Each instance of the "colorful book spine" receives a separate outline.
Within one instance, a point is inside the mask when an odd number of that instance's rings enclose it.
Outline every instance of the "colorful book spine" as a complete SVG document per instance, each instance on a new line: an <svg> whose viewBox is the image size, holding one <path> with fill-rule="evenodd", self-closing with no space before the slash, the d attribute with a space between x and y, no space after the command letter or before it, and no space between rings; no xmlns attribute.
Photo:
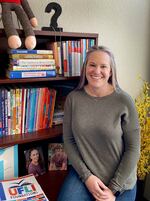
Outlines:
<svg viewBox="0 0 150 201"><path fill-rule="evenodd" d="M6 134L5 131L5 89L3 88L1 92L1 99L2 113L2 134L5 135Z"/></svg>
<svg viewBox="0 0 150 201"><path fill-rule="evenodd" d="M56 71L54 70L48 70L44 71L38 70L40 71L36 70L38 71L9 71L7 75L10 79L25 78L42 78L55 77L56 75Z"/></svg>
<svg viewBox="0 0 150 201"><path fill-rule="evenodd" d="M0 89L0 137L4 136L3 135L2 128L3 130L3 126L2 123L3 125L2 118L2 89Z"/></svg>
<svg viewBox="0 0 150 201"><path fill-rule="evenodd" d="M21 133L24 133L25 131L25 118L26 104L26 95L27 89L26 88L22 88L22 99L21 103L22 101L21 112Z"/></svg>
<svg viewBox="0 0 150 201"><path fill-rule="evenodd" d="M48 114L49 118L49 122L48 120L49 124L49 127L52 127L53 116L54 112L55 105L56 95L56 90L52 89L50 89L50 105L49 109L50 107L49 112L49 116Z"/></svg>
<svg viewBox="0 0 150 201"><path fill-rule="evenodd" d="M32 66L37 65L35 66L41 65L39 66L44 65L55 65L55 60L53 59L14 59L10 61L10 64L14 65L25 66L34 65Z"/></svg>
<svg viewBox="0 0 150 201"><path fill-rule="evenodd" d="M11 54L10 53L9 58L14 59L53 59L53 54Z"/></svg>
<svg viewBox="0 0 150 201"><path fill-rule="evenodd" d="M34 125L35 111L36 107L35 109L36 97L36 88L31 88L30 93L30 104L29 117L28 132L30 132L34 131Z"/></svg>
<svg viewBox="0 0 150 201"><path fill-rule="evenodd" d="M39 66L41 65L35 66L30 66L32 65L28 66L21 66L11 65L9 69L9 70L14 71L22 71L37 70L51 70L56 69L55 65L43 65Z"/></svg>
<svg viewBox="0 0 150 201"><path fill-rule="evenodd" d="M7 52L9 52L9 54L53 54L53 51L51 50L34 50L20 49L11 49Z"/></svg>

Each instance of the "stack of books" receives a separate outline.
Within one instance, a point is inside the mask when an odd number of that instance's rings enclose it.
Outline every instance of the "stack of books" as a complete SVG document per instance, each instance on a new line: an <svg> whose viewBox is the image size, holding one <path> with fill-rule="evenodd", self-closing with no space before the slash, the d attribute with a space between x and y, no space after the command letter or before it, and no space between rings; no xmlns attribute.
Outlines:
<svg viewBox="0 0 150 201"><path fill-rule="evenodd" d="M36 50L18 49L13 49L9 50L9 55L10 61L9 68L7 73L7 77L11 79L22 78L38 78L40 77L44 78L51 77L55 77L56 75L56 70L55 61L53 57L53 51L51 50Z"/></svg>
<svg viewBox="0 0 150 201"><path fill-rule="evenodd" d="M55 110L53 116L53 120L52 124L54 125L58 125L63 123L64 113L64 111L62 110Z"/></svg>

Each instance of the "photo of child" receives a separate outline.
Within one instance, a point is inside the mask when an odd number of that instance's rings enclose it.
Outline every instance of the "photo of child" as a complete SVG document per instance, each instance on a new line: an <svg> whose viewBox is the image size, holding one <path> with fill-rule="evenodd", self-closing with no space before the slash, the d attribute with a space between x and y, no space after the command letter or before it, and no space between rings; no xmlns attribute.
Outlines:
<svg viewBox="0 0 150 201"><path fill-rule="evenodd" d="M50 143L48 146L48 169L49 171L54 170L67 170L67 156L64 150L63 144L61 143Z"/></svg>
<svg viewBox="0 0 150 201"><path fill-rule="evenodd" d="M42 149L41 147L34 147L28 150L24 151L26 160L26 169L28 173L29 174L33 173L35 177L36 176L42 175L46 172L44 160Z"/></svg>

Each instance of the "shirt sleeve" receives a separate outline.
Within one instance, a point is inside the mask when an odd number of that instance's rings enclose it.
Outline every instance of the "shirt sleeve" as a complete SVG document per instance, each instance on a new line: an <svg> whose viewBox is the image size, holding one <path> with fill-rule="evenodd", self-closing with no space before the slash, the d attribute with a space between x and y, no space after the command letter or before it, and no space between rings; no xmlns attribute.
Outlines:
<svg viewBox="0 0 150 201"><path fill-rule="evenodd" d="M66 100L65 105L64 112L63 129L63 134L64 144L65 150L68 156L68 158L71 163L71 164L75 169L79 175L79 176L82 180L84 182L91 174L90 170L88 169L86 165L83 161L81 156L78 150L75 140L72 130L72 99L73 97L69 95Z"/></svg>
<svg viewBox="0 0 150 201"><path fill-rule="evenodd" d="M112 191L114 193L118 191L120 191L121 192L124 187L124 185L127 181L130 176L135 170L136 173L136 167L139 159L140 153L140 131L139 126L138 117L134 102L133 101L131 98L132 97L127 97L125 103L124 102L125 107L125 111L121 116L121 123L123 134L124 151L119 165L109 185L109 187Z"/></svg>

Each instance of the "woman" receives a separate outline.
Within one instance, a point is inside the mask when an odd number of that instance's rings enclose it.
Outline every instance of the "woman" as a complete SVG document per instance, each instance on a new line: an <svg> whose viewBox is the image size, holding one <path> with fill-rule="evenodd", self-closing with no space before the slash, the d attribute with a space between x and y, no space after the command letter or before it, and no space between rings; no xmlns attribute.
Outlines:
<svg viewBox="0 0 150 201"><path fill-rule="evenodd" d="M45 173L45 170L42 159L41 158L39 151L37 148L33 148L29 150L29 157L30 163L28 167L28 174L32 174L31 173L35 175L36 176L37 176L41 175Z"/></svg>
<svg viewBox="0 0 150 201"><path fill-rule="evenodd" d="M94 200L99 201L134 201L136 194L136 167L140 153L140 137L137 113L133 101L129 95L119 88L116 75L115 61L112 52L107 48L102 46L100 47L93 47L87 54L83 67L79 84L76 90L70 93L66 99L65 108L65 113L63 127L64 141L65 149L72 166L59 195L58 201L90 201Z"/></svg>

